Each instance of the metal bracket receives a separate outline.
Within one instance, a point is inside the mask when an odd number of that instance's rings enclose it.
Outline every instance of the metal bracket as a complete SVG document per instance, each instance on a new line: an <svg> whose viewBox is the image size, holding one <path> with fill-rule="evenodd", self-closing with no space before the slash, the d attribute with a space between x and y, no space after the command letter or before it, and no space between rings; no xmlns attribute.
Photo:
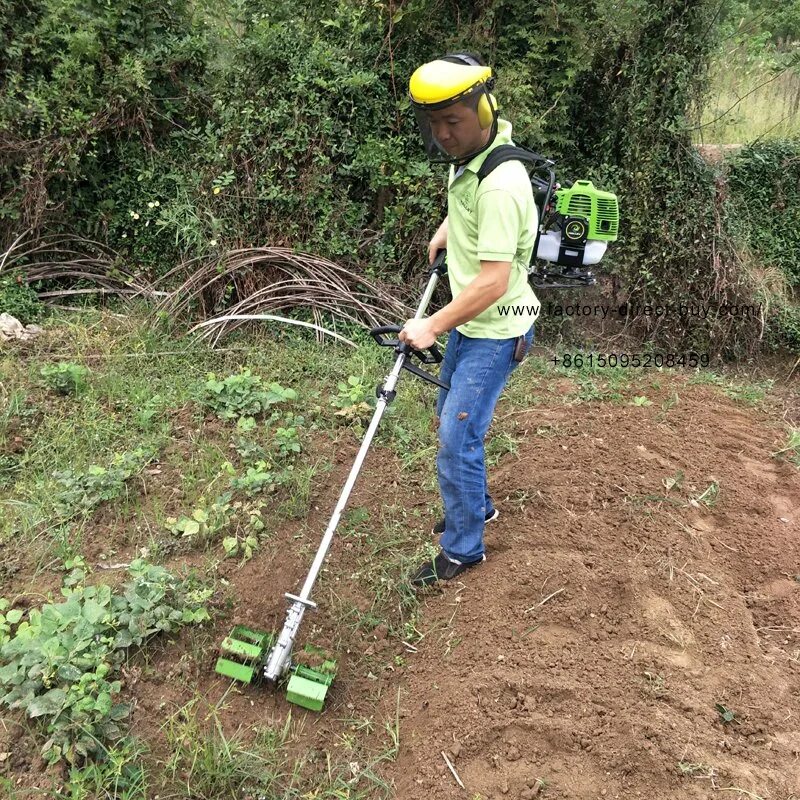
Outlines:
<svg viewBox="0 0 800 800"><path fill-rule="evenodd" d="M309 608L316 609L318 604L310 600L299 597L290 593L285 593L285 597L293 602L297 602Z"/></svg>

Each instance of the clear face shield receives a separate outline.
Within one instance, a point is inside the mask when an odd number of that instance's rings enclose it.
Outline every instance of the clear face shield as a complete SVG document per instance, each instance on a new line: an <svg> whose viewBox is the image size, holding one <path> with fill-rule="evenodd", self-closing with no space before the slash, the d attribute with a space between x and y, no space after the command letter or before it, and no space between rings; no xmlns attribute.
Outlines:
<svg viewBox="0 0 800 800"><path fill-rule="evenodd" d="M424 104L411 101L427 155L430 160L437 163L465 163L491 145L497 133L498 117L496 106L488 85L484 82L463 95L436 104Z"/></svg>

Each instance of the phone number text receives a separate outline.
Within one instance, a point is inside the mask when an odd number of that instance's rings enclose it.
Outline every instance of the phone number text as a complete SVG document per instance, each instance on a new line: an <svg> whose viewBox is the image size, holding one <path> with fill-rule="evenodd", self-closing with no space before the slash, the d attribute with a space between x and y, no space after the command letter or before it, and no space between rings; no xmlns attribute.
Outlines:
<svg viewBox="0 0 800 800"><path fill-rule="evenodd" d="M647 353L639 354L617 353L580 353L555 355L550 359L555 366L560 366L566 368L603 367L683 368L709 367L710 357L707 353L688 352L686 353Z"/></svg>

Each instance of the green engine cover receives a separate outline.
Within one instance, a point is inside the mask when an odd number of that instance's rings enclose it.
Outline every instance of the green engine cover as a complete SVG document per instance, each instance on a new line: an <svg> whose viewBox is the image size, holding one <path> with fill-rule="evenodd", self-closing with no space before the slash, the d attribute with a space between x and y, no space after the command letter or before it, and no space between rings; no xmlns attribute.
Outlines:
<svg viewBox="0 0 800 800"><path fill-rule="evenodd" d="M590 180L576 180L570 188L561 188L556 191L556 211L565 216L578 216L586 218L589 224L587 239L598 240L615 241L618 235L619 215L618 202L615 194L595 188Z"/></svg>

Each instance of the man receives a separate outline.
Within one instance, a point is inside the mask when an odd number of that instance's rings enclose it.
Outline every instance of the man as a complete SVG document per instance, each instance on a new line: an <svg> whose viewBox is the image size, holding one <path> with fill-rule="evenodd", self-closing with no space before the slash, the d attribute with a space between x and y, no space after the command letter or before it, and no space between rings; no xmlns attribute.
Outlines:
<svg viewBox="0 0 800 800"><path fill-rule="evenodd" d="M501 144L511 144L511 123L498 117L491 70L474 54L456 54L423 65L410 77L410 97L430 160L451 165L448 188L448 214L429 243L429 258L432 263L439 249L446 248L452 301L428 318L407 320L398 338L421 350L430 346L440 334L450 331L440 376L451 388L440 391L437 406L439 423L438 480L446 516L433 529L441 534L439 555L421 565L410 581L415 588L423 588L440 580L449 581L485 560L483 535L485 522L498 517L487 488L483 443L500 393L532 342L539 303L526 278L539 221L527 170L520 161L508 161L497 166L479 185L477 172L490 151Z"/></svg>

